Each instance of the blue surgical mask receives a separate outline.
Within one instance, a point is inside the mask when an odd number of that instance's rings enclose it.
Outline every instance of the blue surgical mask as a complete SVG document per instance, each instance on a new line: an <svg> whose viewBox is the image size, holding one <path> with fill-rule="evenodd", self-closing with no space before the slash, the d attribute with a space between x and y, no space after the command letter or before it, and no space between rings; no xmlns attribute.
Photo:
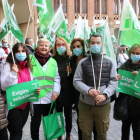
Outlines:
<svg viewBox="0 0 140 140"><path fill-rule="evenodd" d="M83 49L81 48L75 48L77 49L73 49L73 53L77 56L79 56L83 53Z"/></svg>
<svg viewBox="0 0 140 140"><path fill-rule="evenodd" d="M66 47L60 46L62 47L58 47L57 50L58 54L61 55L66 52Z"/></svg>
<svg viewBox="0 0 140 140"><path fill-rule="evenodd" d="M5 43L4 42L3 47L8 47L7 43Z"/></svg>
<svg viewBox="0 0 140 140"><path fill-rule="evenodd" d="M90 45L90 51L94 54L99 54L101 51L101 46L99 45Z"/></svg>
<svg viewBox="0 0 140 140"><path fill-rule="evenodd" d="M31 47L33 48L34 47L34 43L32 43Z"/></svg>
<svg viewBox="0 0 140 140"><path fill-rule="evenodd" d="M26 53L18 53L16 54L15 55L16 59L19 61L24 61L27 57Z"/></svg>
<svg viewBox="0 0 140 140"><path fill-rule="evenodd" d="M138 62L140 59L140 55L137 55L131 54L131 58L133 62Z"/></svg>

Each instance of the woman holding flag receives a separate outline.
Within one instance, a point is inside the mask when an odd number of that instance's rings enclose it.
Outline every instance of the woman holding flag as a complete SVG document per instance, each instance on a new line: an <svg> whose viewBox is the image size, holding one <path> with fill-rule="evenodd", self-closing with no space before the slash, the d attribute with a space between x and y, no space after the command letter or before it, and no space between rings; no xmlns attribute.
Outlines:
<svg viewBox="0 0 140 140"><path fill-rule="evenodd" d="M127 119L123 120L122 121L122 136L121 140L129 140L130 134L130 127L132 123L133 136L134 140L139 140L140 138L140 99L133 96L121 93L119 95L120 98L125 96L128 97L128 101L129 115ZM136 45L133 45L130 49L128 53L129 53L129 58L131 58L127 60L120 68L120 69L132 72L135 75L137 75L139 70L140 70L140 45L138 44L134 44ZM121 79L121 75L117 75L119 81Z"/></svg>
<svg viewBox="0 0 140 140"><path fill-rule="evenodd" d="M61 89L60 94L56 102L57 102L57 111L59 112L63 112L63 107L64 109L65 120L66 126L66 140L71 140L70 133L71 133L72 125L72 93L71 89L72 87L72 83L69 74L71 73L67 72L67 67L70 63L69 64L70 60L69 58L70 56L70 50L68 45L65 39L63 38L57 38L55 42L53 53L54 59L57 61L59 74L61 79ZM62 138L63 137L59 137L58 140L61 140Z"/></svg>
<svg viewBox="0 0 140 140"><path fill-rule="evenodd" d="M1 80L1 89L5 91L7 87L20 83L31 81L33 78L32 71L32 67L29 61L29 54L28 50L24 44L20 43L16 43L12 49L13 55L12 57L12 53L9 54L6 60L7 63L5 64L4 65L2 69ZM7 126L10 133L10 140L21 140L22 138L22 130L27 120L29 112L30 103L28 102L27 102L23 104L22 105L8 111L8 122L9 122L8 126ZM40 89L37 89L37 93L40 94Z"/></svg>

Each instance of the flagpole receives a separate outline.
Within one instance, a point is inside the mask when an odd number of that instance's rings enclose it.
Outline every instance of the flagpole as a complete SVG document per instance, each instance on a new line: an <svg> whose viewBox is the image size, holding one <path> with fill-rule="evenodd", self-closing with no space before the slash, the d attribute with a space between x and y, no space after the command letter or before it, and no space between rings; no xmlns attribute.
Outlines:
<svg viewBox="0 0 140 140"><path fill-rule="evenodd" d="M100 89L100 85L101 77L102 67L103 59L104 47L105 41L106 35L105 37L106 33L106 30L108 18L108 16L106 17L105 26L104 34L103 47L101 60L100 73L99 77L98 90Z"/></svg>
<svg viewBox="0 0 140 140"><path fill-rule="evenodd" d="M36 34L35 21L35 5L34 7L34 45L36 42Z"/></svg>
<svg viewBox="0 0 140 140"><path fill-rule="evenodd" d="M31 17L30 19L31 15L31 13L33 9L33 4L32 2L32 7L30 13L28 21L28 23L25 36L24 41L24 43L27 36L29 25ZM28 6L29 8L29 4L28 2Z"/></svg>
<svg viewBox="0 0 140 140"><path fill-rule="evenodd" d="M119 38L120 38L120 26L119 25L118 38L117 38L117 49L118 48L120 43L119 43L120 42L120 39ZM122 18L122 15L120 19L120 11L119 12L120 25L121 25L121 18ZM121 10L121 13L122 13L123 9ZM120 0L119 0L119 4L120 4ZM119 6L121 8L120 6ZM123 6L124 6L124 5ZM120 9L119 9L120 10Z"/></svg>

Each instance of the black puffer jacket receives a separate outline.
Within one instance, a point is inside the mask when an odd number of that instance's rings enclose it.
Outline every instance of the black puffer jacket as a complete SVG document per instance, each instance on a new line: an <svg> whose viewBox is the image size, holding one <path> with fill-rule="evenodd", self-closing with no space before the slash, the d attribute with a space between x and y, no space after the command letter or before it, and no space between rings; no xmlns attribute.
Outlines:
<svg viewBox="0 0 140 140"><path fill-rule="evenodd" d="M67 65L69 64L70 60L69 61L69 56L65 55L64 56L62 56L58 55L54 56L55 61L56 60L58 67L58 71L60 76L61 82L61 89L60 94L57 100L57 105L64 106L70 106L72 103L72 91L71 93L72 83L70 77L71 76L67 76Z"/></svg>
<svg viewBox="0 0 140 140"><path fill-rule="evenodd" d="M70 59L70 65L72 69L72 73L70 74L71 82L73 83L73 79L77 66L76 62L77 56L73 55ZM72 84L72 90L71 88L72 94L72 98L73 96L72 100L74 104L78 105L80 93L79 91L75 89L74 85Z"/></svg>
<svg viewBox="0 0 140 140"><path fill-rule="evenodd" d="M130 95L128 95L121 93L120 96L128 96L128 99L130 111L130 116L140 115L140 99ZM140 67L140 62L137 64L133 64L131 60L129 58L120 68L120 69L125 70L132 72L135 71L139 71Z"/></svg>

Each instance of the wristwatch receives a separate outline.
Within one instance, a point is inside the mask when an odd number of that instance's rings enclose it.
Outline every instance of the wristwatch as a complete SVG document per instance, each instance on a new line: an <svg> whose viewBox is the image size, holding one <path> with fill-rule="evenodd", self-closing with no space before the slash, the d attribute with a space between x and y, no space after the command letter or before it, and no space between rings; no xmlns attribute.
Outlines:
<svg viewBox="0 0 140 140"><path fill-rule="evenodd" d="M106 98L107 100L108 98L107 93L106 95L105 93L103 94Z"/></svg>

